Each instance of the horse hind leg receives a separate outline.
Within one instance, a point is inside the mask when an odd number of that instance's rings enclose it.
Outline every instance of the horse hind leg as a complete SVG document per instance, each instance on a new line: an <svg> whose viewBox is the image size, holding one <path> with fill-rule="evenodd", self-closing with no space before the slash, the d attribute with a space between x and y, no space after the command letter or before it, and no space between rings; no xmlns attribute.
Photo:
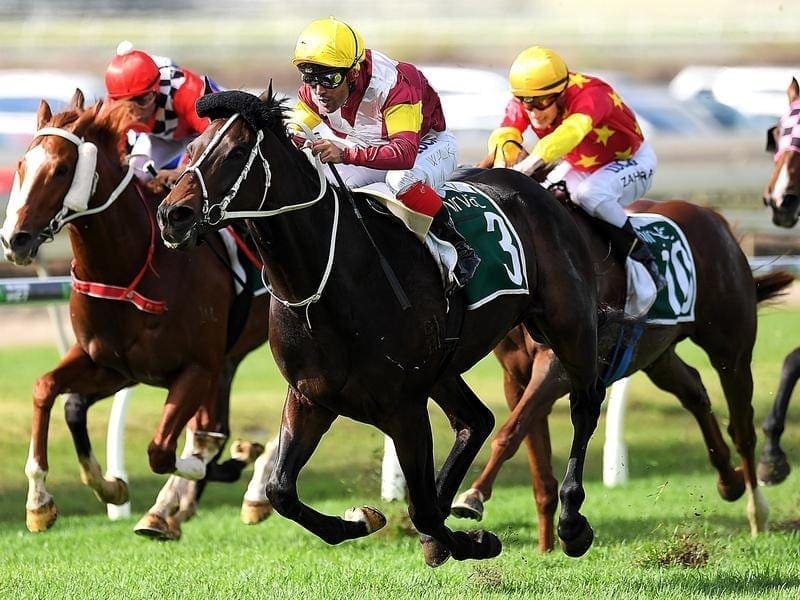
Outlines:
<svg viewBox="0 0 800 600"><path fill-rule="evenodd" d="M737 500L745 492L745 482L741 472L734 469L731 463L730 451L724 440L717 421L713 413L708 395L697 370L687 364L677 355L673 347L668 350L645 370L648 376L657 387L676 396L684 407L692 413L700 428L707 448L710 461L719 474L717 488L722 498L729 501Z"/></svg>
<svg viewBox="0 0 800 600"><path fill-rule="evenodd" d="M755 536L766 529L769 507L757 481L755 454L756 436L753 420L752 396L753 392L753 381L750 367L751 361L751 352L747 351L734 356L728 355L719 356L709 353L712 365L718 372L728 406L730 418L728 431L742 460L742 472L745 482L748 499L747 513L750 524L751 535Z"/></svg>
<svg viewBox="0 0 800 600"><path fill-rule="evenodd" d="M765 437L765 443L757 469L758 480L766 485L775 485L784 481L790 472L790 466L786 455L780 445L780 438L783 433L786 419L789 401L800 374L800 348L796 348L786 356L783 363L779 385L774 402L762 426Z"/></svg>

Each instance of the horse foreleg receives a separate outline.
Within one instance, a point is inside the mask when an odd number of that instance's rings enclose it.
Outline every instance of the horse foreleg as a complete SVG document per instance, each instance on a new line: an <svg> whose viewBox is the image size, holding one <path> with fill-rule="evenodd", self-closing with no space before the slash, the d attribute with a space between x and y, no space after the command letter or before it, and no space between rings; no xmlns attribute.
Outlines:
<svg viewBox="0 0 800 600"><path fill-rule="evenodd" d="M176 378L170 387L157 430L148 447L149 464L153 472L161 474L174 473L179 476L194 480L202 479L205 474L205 466L219 450L226 437L222 433L197 431L193 433L193 451L189 456L176 460L177 440L189 421L210 398L216 398L215 394L219 373L201 365L194 365L185 369Z"/></svg>
<svg viewBox="0 0 800 600"><path fill-rule="evenodd" d="M275 467L266 484L266 495L278 513L296 522L328 543L336 544L346 540L365 536L383 527L386 519L375 509L367 506L347 511L344 518L328 516L318 512L300 501L297 493L296 484L299 473L318 445L322 437L338 415L303 397L290 388L288 392L283 412L279 444Z"/></svg>
<svg viewBox="0 0 800 600"><path fill-rule="evenodd" d="M766 485L775 485L784 481L790 472L790 467L785 453L780 446L780 438L783 433L789 402L794 388L800 375L800 348L796 348L787 355L783 363L779 385L774 402L762 426L765 437L765 441L757 471L758 479Z"/></svg>
<svg viewBox="0 0 800 600"><path fill-rule="evenodd" d="M385 431L393 440L400 465L408 485L409 515L420 536L426 564L433 567L439 566L451 556L457 560L490 558L498 555L502 548L500 541L493 533L482 530L463 532L454 532L445 525L446 509L442 510L438 501L433 461L433 445L428 412L424 403L413 403L409 401L404 405L402 413L393 414L392 420L383 424Z"/></svg>
<svg viewBox="0 0 800 600"><path fill-rule="evenodd" d="M267 445L263 452L255 459L253 474L246 490L240 512L240 519L246 524L257 524L269 517L273 513L273 508L266 494L266 485L269 477L274 470L279 440L279 436L275 436Z"/></svg>
<svg viewBox="0 0 800 600"><path fill-rule="evenodd" d="M461 376L437 384L431 396L444 411L455 434L454 444L439 472L436 482L438 505L443 514L448 514L457 490L479 450L494 426L494 418L491 412L471 390Z"/></svg>
<svg viewBox="0 0 800 600"><path fill-rule="evenodd" d="M48 469L47 444L50 416L55 399L59 394L69 392L83 396L91 395L96 398L107 396L124 386L126 381L117 374L97 366L79 346L75 345L65 355L54 370L39 377L34 386L31 442L25 471L30 483L26 504L26 525L31 532L44 531L54 523L58 513L54 498L46 491L45 482ZM91 477L83 476L91 466L92 462L97 463L92 454L86 424L84 408L82 416L78 414L78 419L71 421L69 409L67 413L68 421L80 462L84 481L93 481ZM112 499L127 498L127 486L115 479L109 494ZM103 480L101 473L98 479ZM124 487L124 492L119 491Z"/></svg>
<svg viewBox="0 0 800 600"><path fill-rule="evenodd" d="M745 492L745 482L740 471L736 471L731 463L730 451L724 440L717 421L713 413L708 395L697 370L685 363L672 348L666 352L645 370L652 382L661 389L677 396L683 406L693 414L701 429L708 452L709 460L719 474L717 487L722 498L731 501L738 499Z"/></svg>

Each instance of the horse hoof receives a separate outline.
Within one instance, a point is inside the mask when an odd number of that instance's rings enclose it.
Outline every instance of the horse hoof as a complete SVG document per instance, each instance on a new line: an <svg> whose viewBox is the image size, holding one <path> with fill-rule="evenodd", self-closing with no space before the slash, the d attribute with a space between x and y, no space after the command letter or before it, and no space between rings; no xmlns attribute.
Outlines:
<svg viewBox="0 0 800 600"><path fill-rule="evenodd" d="M237 439L232 443L230 453L232 458L239 460L247 464L253 463L265 450L265 446L260 443Z"/></svg>
<svg viewBox="0 0 800 600"><path fill-rule="evenodd" d="M161 541L171 541L180 539L181 535L180 525L173 519L169 518L165 519L159 515L153 513L149 513L144 515L134 527L134 533L153 539Z"/></svg>
<svg viewBox="0 0 800 600"><path fill-rule="evenodd" d="M762 457L757 467L757 478L760 484L769 486L782 483L788 476L791 470L785 454L781 452L780 454L772 457Z"/></svg>
<svg viewBox="0 0 800 600"><path fill-rule="evenodd" d="M268 501L264 502L257 502L246 500L244 500L241 507L240 516L241 521L246 524L251 525L257 524L267 519L273 512L273 507Z"/></svg>
<svg viewBox="0 0 800 600"><path fill-rule="evenodd" d="M593 544L594 534L593 530L586 519L580 514L580 523L578 524L579 530L576 534L566 538L564 530L560 524L558 528L559 541L562 549L566 555L573 558L577 558L583 556ZM570 529L576 529L576 526Z"/></svg>
<svg viewBox="0 0 800 600"><path fill-rule="evenodd" d="M387 521L384 515L374 507L367 506L363 506L359 508L354 507L347 510L343 516L344 520L354 522L361 522L365 524L367 535L379 530L385 526Z"/></svg>
<svg viewBox="0 0 800 600"><path fill-rule="evenodd" d="M484 530L474 530L472 531L463 532L469 539L471 543L471 555L466 558L479 559L487 559L496 557L502 552L502 543L498 537L492 532Z"/></svg>
<svg viewBox="0 0 800 600"><path fill-rule="evenodd" d="M484 512L483 495L480 491L474 488L470 488L459 496L453 503L451 507L451 514L457 518L473 519L477 521L481 521Z"/></svg>
<svg viewBox="0 0 800 600"><path fill-rule="evenodd" d="M53 499L51 497L47 503L34 509L26 509L26 526L29 531L33 533L37 533L45 531L51 527L55 522L58 515L58 511Z"/></svg>
<svg viewBox="0 0 800 600"><path fill-rule="evenodd" d="M435 568L445 563L450 558L451 554L449 550L443 545L430 536L420 534L420 541L425 562L430 567Z"/></svg>
<svg viewBox="0 0 800 600"><path fill-rule="evenodd" d="M717 488L720 495L724 500L731 502L739 499L744 493L746 488L745 483L745 479L741 468L738 468L733 471L734 475L730 481L725 482L720 478L717 483Z"/></svg>

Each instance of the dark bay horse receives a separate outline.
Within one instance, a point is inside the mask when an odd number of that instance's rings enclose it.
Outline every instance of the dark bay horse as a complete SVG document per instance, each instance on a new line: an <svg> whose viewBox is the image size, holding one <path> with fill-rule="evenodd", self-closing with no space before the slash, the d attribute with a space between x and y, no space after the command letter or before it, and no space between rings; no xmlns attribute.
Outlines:
<svg viewBox="0 0 800 600"><path fill-rule="evenodd" d="M32 261L41 243L51 238L66 224L73 252L73 280L84 291L71 293L70 310L76 341L54 370L42 375L34 385L31 447L25 471L29 479L26 522L30 531L44 531L56 521L57 507L44 482L48 471L47 440L51 409L58 394L69 394L64 410L80 463L82 479L104 503L121 504L128 500L127 484L115 477L104 478L87 433L87 410L92 404L138 382L169 389L161 420L148 449L150 466L155 473L173 473L199 479L235 480L257 451L254 446L239 448L239 460L216 465L216 458L228 433L228 406L232 376L244 356L267 340L268 295L258 296L240 314L236 338L231 323L235 295L232 274L212 251L225 255L219 236L209 236L207 245L190 253L176 253L165 248L156 233L155 208L160 198L146 197L121 162L120 144L128 119L119 109L103 116L100 103L84 111L82 93L76 92L71 109L53 116L45 100L39 106L37 135L18 166L16 189L12 194L1 236L7 258L20 265ZM180 536L180 521L191 515L195 491L187 480L173 476L160 494L158 503L137 525L136 532L171 539ZM195 438L187 437L188 447L182 458L176 460L177 439L189 421ZM122 301L107 300L109 294Z"/></svg>
<svg viewBox="0 0 800 600"><path fill-rule="evenodd" d="M346 512L344 519L319 513L299 500L296 487L297 476L339 414L374 426L392 438L408 487L410 516L420 535L426 562L435 567L451 555L457 559L494 557L502 548L496 536L486 531L454 532L444 524L453 498L470 464L494 425L492 415L460 376L494 347L512 328L523 322L536 336L548 339L568 372L574 437L561 494L562 507L557 533L567 554L581 556L591 545L594 533L580 510L584 497L582 475L587 443L595 428L604 391L597 377L597 307L594 271L589 252L568 212L531 179L512 171L482 170L467 179L496 200L522 240L522 260L531 289L529 295L502 295L464 314L458 342L454 348L443 339L449 321L441 277L427 250L408 230L367 210L361 215L378 246L384 251L411 305L404 310L388 281L373 247L341 190L327 184L320 162L315 165L294 145L284 126L286 109L268 90L261 98L242 92L221 92L198 102L198 112L214 119L208 130L188 147L192 163L157 211L164 240L176 247L188 247L227 220L246 218L257 242L273 292L270 315L270 344L277 364L289 384L276 463L265 490L276 510L332 544L367 535L386 524L382 514L368 506ZM442 468L435 478L427 397L443 407L457 438Z"/></svg>
<svg viewBox="0 0 800 600"><path fill-rule="evenodd" d="M767 150L775 152L774 166L763 194L763 203L771 209L773 223L778 227L792 228L797 224L800 213L800 86L794 77L787 90L789 108L778 124L768 132ZM762 426L766 439L759 466L759 479L769 485L778 484L785 480L791 469L785 452L780 445L780 439L783 433L791 395L800 376L800 346L788 354L784 360L777 392L773 405Z"/></svg>
<svg viewBox="0 0 800 600"><path fill-rule="evenodd" d="M682 227L693 253L698 287L694 321L669 325L650 325L643 331L625 375L643 370L656 386L675 395L698 422L712 463L719 475L717 488L722 498L733 502L748 490L748 515L752 533L765 530L768 508L757 484L754 453L756 441L751 402L753 386L750 364L755 337L757 304L782 292L793 280L792 275L781 271L754 279L747 260L724 218L712 210L681 201L655 203L642 200L631 206L635 212L648 212L666 216ZM459 496L452 510L458 516L480 519L502 465L516 453L523 439L526 443L538 517L539 550L543 552L553 550L553 519L558 503L557 484L553 476L548 416L555 401L565 393L562 364L550 348L517 329L494 350L504 369L504 389L511 414L493 440L490 460L468 491ZM626 281L622 257L613 257L606 239L585 212L571 204L571 212L592 253L601 301L621 309L625 303ZM734 469L730 454L713 413L710 400L697 371L677 356L676 345L687 338L705 350L721 381L730 416L729 432L743 464ZM601 370L606 370L613 347L600 346ZM666 276L670 287L676 286L675 272L668 269Z"/></svg>

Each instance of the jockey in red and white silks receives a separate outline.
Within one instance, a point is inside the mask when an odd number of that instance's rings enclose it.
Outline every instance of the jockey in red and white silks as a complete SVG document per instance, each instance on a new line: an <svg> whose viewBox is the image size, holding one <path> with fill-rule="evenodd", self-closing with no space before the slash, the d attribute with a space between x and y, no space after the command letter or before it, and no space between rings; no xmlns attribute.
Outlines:
<svg viewBox="0 0 800 600"><path fill-rule="evenodd" d="M152 55L136 49L128 42L121 42L116 54L107 67L105 78L108 103L113 104L122 101L128 102L138 119L129 136L129 143L132 147L130 163L134 167L136 176L142 180L151 179L152 173L144 167L151 162L155 169L174 167L188 143L205 130L210 122L208 118L200 118L195 111L195 101L207 92L206 79L187 69L177 66L170 58ZM216 91L216 85L208 81L210 91Z"/></svg>
<svg viewBox="0 0 800 600"><path fill-rule="evenodd" d="M348 187L357 187L384 180L394 193L401 194L416 181L423 181L436 190L450 177L457 165L457 146L454 136L447 131L439 97L419 70L411 64L395 61L376 51L367 49L346 104L331 114L323 111L313 86L306 84L299 89L299 100L295 108L295 117L312 129L323 122L339 137L349 142L342 152L343 164L337 169Z"/></svg>
<svg viewBox="0 0 800 600"><path fill-rule="evenodd" d="M462 285L472 276L480 261L466 242L456 231L437 191L457 168L457 148L454 136L447 130L439 96L421 72L412 64L396 61L379 52L365 48L362 36L346 23L330 18L312 22L298 37L293 63L299 70L303 81L292 119L312 129L324 122L337 138L330 140L317 140L310 142L311 151L324 163L340 163L336 168L347 187L354 188L383 181L407 208L434 218L430 229L437 237L453 244L460 256L456 277Z"/></svg>

